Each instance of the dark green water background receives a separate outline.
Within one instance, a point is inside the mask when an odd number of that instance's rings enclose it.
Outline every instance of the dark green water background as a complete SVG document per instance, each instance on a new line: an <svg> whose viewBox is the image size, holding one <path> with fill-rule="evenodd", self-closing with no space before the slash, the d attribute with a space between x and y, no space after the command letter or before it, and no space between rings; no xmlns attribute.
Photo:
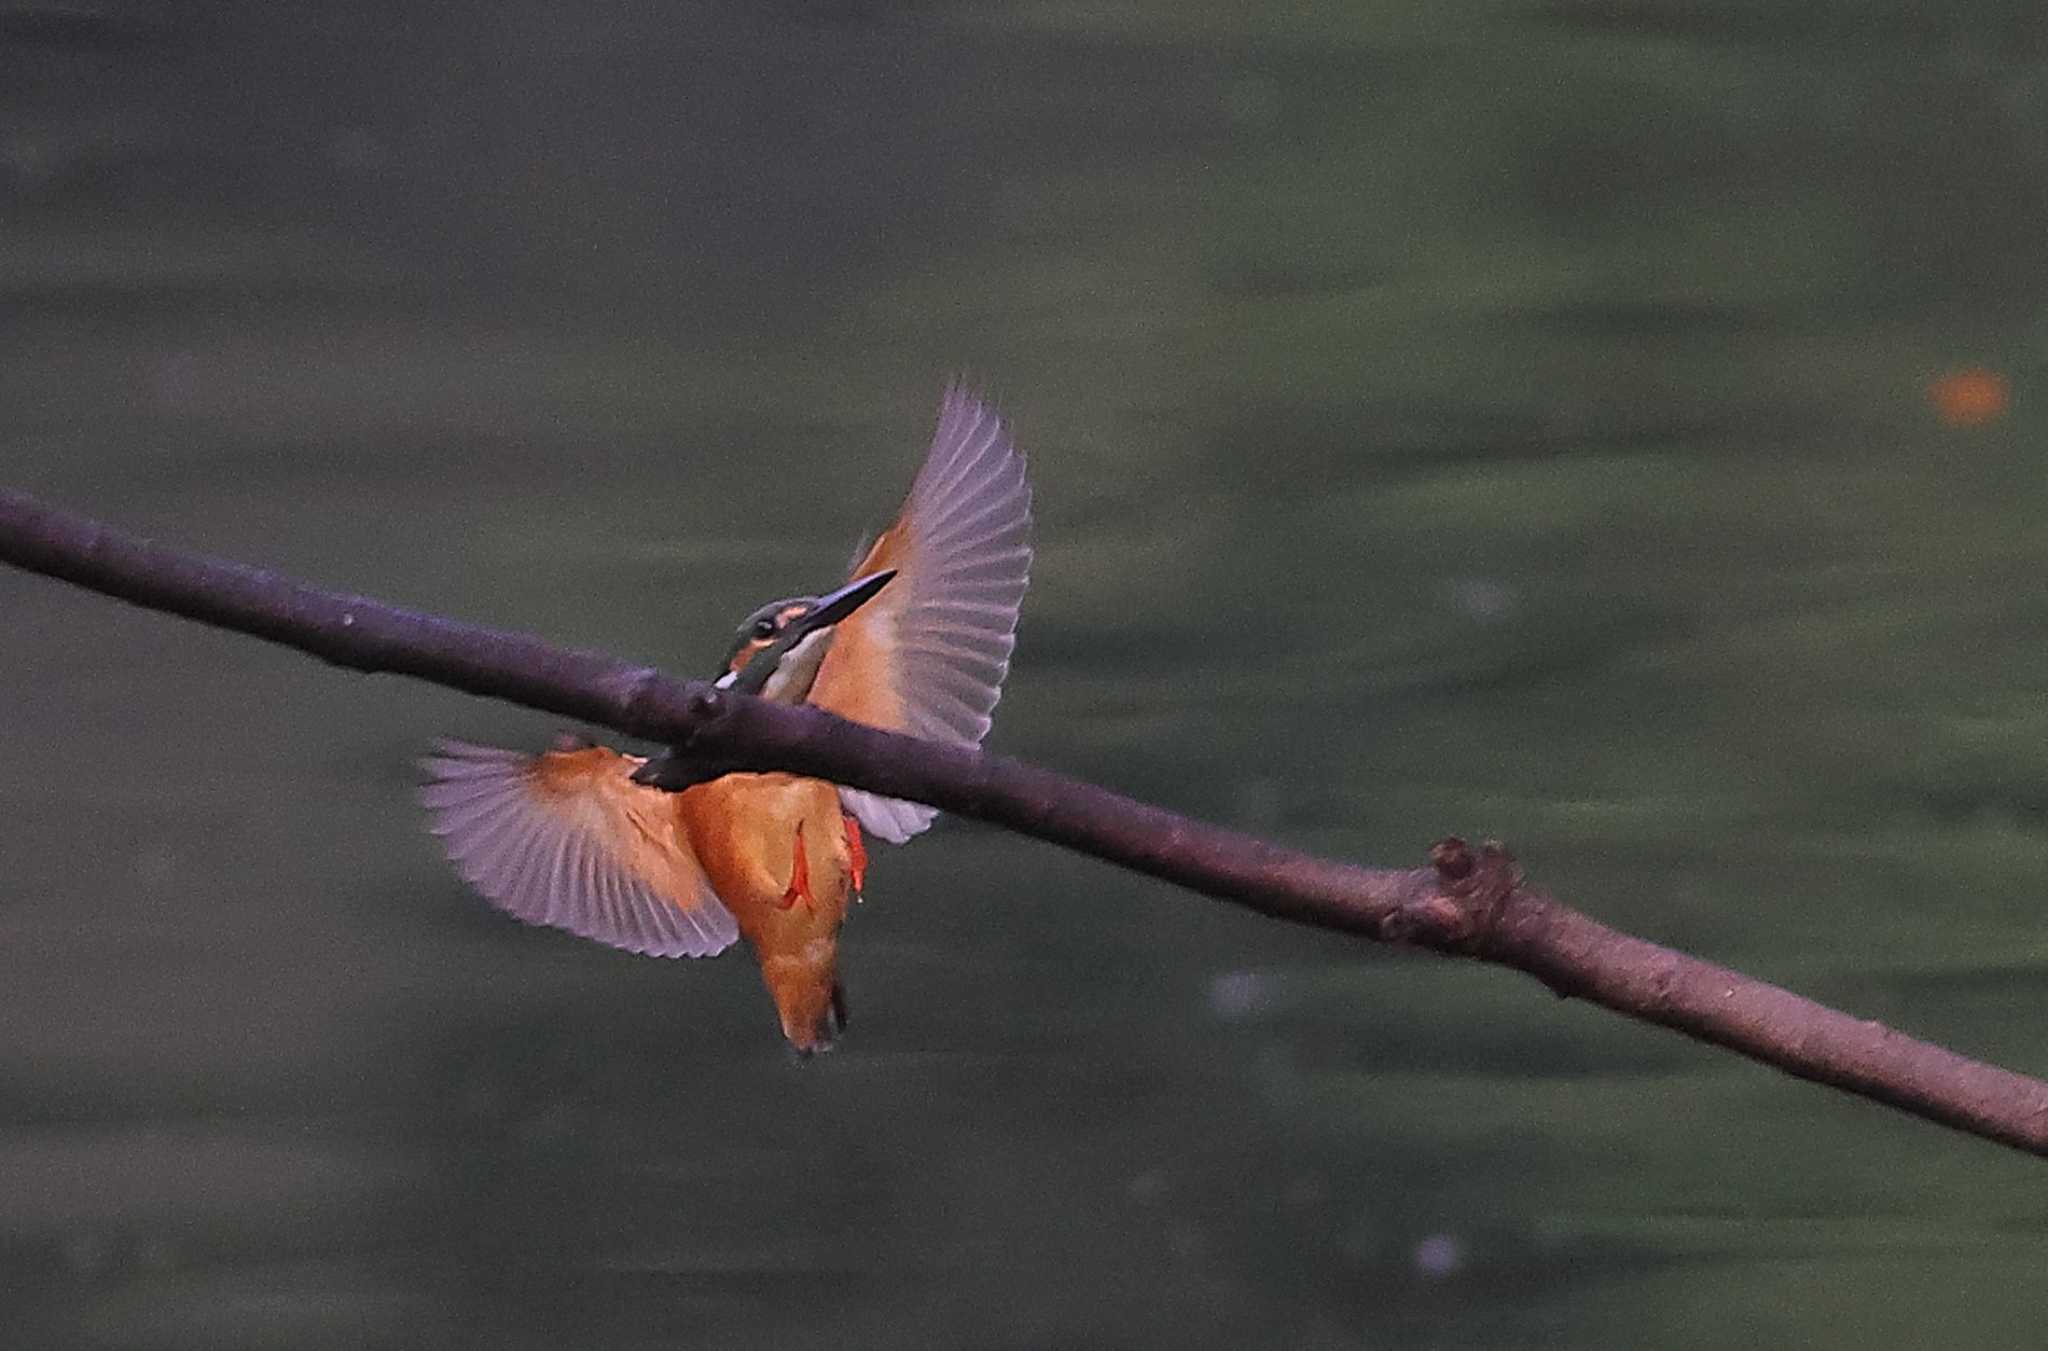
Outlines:
<svg viewBox="0 0 2048 1351"><path fill-rule="evenodd" d="M949 372L984 380L1032 453L1041 524L1036 577L994 745L1172 805L1349 858L1407 864L1445 832L1506 836L1557 891L1606 920L2037 1074L2048 1070L2048 401L2048 27L2037 4L1530 0L1253 6L1207 3L30 4L0 5L0 480L171 539L422 607L703 673L753 603L825 582L899 500ZM836 1057L793 1065L747 960L651 962L501 920L453 880L411 805L412 757L438 732L538 746L551 721L419 685L368 679L12 573L0 580L0 1344L12 1348L2039 1346L2048 1254L2048 1177L2037 1164L1551 997L1514 974L1360 950L960 822L879 859L845 947L856 1021ZM1923 396L1931 377L1976 362L2012 376L2012 415L1979 429L1943 426Z"/></svg>

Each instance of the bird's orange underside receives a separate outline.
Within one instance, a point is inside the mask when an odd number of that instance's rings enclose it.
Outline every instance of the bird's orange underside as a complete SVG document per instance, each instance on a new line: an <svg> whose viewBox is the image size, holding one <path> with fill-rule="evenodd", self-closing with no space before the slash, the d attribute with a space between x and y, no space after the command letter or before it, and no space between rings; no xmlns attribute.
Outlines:
<svg viewBox="0 0 2048 1351"><path fill-rule="evenodd" d="M830 783L783 774L732 774L674 795L677 822L683 837L759 959L764 977L791 1041L806 1049L823 1036L818 1029L836 980L836 938L854 888L855 870L836 790Z"/></svg>

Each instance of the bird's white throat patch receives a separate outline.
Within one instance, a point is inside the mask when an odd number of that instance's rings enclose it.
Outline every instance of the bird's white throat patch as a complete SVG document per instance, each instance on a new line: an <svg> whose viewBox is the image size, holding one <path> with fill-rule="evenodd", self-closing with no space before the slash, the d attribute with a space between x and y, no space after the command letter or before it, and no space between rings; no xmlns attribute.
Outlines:
<svg viewBox="0 0 2048 1351"><path fill-rule="evenodd" d="M800 703L808 696L823 660L829 649L835 629L828 627L807 635L785 654L763 686L762 697L778 702Z"/></svg>

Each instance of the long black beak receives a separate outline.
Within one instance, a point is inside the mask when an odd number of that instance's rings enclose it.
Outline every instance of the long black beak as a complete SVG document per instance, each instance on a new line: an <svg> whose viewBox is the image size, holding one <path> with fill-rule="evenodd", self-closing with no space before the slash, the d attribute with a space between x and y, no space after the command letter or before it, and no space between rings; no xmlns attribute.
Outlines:
<svg viewBox="0 0 2048 1351"><path fill-rule="evenodd" d="M895 569L886 569L857 580L824 597L807 613L791 621L770 646L757 653L734 679L730 688L749 695L760 694L785 657L807 637L840 622L881 591L896 575Z"/></svg>
<svg viewBox="0 0 2048 1351"><path fill-rule="evenodd" d="M880 592L897 575L895 569L885 569L854 581L825 597L807 614L794 621L791 626L798 640L819 629L838 623Z"/></svg>

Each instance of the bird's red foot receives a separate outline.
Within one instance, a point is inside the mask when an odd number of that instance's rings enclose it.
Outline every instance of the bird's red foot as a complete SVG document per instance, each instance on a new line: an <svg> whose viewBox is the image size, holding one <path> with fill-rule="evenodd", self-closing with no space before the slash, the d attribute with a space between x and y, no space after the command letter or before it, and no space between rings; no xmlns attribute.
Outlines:
<svg viewBox="0 0 2048 1351"><path fill-rule="evenodd" d="M862 834L857 819L850 814L843 814L842 820L849 856L852 889L858 899L864 891L864 879L867 861Z"/></svg>
<svg viewBox="0 0 2048 1351"><path fill-rule="evenodd" d="M780 901L781 908L790 909L800 900L808 906L814 905L814 898L810 889L807 859L803 844L802 825L801 821L797 827L791 879Z"/></svg>

